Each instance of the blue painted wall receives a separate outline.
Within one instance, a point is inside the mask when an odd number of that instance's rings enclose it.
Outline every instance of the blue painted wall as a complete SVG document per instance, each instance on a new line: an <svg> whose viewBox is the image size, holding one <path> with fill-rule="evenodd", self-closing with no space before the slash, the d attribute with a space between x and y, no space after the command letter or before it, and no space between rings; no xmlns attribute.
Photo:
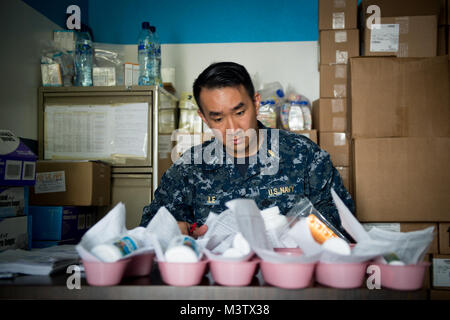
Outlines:
<svg viewBox="0 0 450 320"><path fill-rule="evenodd" d="M200 43L253 42L292 41L316 41L318 37L318 0L157 0L57 0L22 0L26 3L52 20L64 29L66 16L65 11L68 5L75 4L80 6L82 13L82 22L87 23L92 29L96 42L123 44L136 44L142 21L147 21L156 26L162 42L166 44Z"/></svg>
<svg viewBox="0 0 450 320"><path fill-rule="evenodd" d="M180 44L185 43L259 42L284 41L314 41L318 39L318 0L193 0L189 1L181 0L132 0L128 1L110 0L90 0L89 5L89 25L93 29L96 41L101 42L124 44L135 44L140 30L141 22L147 20L156 27L162 43Z"/></svg>
<svg viewBox="0 0 450 320"><path fill-rule="evenodd" d="M89 19L88 4L88 0L25 0L21 0L34 9L41 13L53 22L59 25L62 29L66 29L66 11L68 6L73 5L79 5L81 12L81 22L88 25Z"/></svg>

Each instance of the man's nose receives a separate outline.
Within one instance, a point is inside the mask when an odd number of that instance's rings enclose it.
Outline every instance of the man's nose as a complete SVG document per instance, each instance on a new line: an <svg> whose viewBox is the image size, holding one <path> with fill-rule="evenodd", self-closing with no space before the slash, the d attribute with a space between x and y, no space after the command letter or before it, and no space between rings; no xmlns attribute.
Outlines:
<svg viewBox="0 0 450 320"><path fill-rule="evenodd" d="M236 132L239 128L238 125L237 125L232 117L229 117L227 123L227 130L229 130L229 133L232 134Z"/></svg>

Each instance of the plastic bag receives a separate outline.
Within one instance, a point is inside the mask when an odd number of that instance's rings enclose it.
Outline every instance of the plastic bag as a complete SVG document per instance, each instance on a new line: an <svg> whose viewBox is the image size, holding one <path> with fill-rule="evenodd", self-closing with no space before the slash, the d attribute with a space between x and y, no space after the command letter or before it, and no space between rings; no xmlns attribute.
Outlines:
<svg viewBox="0 0 450 320"><path fill-rule="evenodd" d="M41 41L41 56L40 61L42 74L43 86L72 86L74 73L74 53L63 48L61 45L54 41ZM58 71L59 73L59 80L58 77Z"/></svg>
<svg viewBox="0 0 450 320"><path fill-rule="evenodd" d="M114 68L115 72L115 79L116 85L124 85L124 54L119 47L111 45L106 44L94 43L94 50L95 51L94 58L94 67L105 68Z"/></svg>
<svg viewBox="0 0 450 320"><path fill-rule="evenodd" d="M320 244L333 237L338 237L348 242L351 241L347 238L322 215L319 211L315 209L311 202L306 198L301 198L286 215L288 222L281 234L281 240L283 243L289 240L287 235L289 230L302 218L306 218L307 224L315 241Z"/></svg>

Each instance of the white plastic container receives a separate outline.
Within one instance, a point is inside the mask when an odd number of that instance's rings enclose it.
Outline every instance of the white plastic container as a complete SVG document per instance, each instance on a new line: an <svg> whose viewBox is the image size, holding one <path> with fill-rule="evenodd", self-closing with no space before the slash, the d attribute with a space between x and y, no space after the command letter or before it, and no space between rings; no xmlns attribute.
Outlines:
<svg viewBox="0 0 450 320"><path fill-rule="evenodd" d="M287 218L279 213L279 208L277 206L262 210L261 212L264 222L269 239L273 247L281 247L280 239L282 232L288 224Z"/></svg>
<svg viewBox="0 0 450 320"><path fill-rule="evenodd" d="M116 240L112 243L102 244L95 246L91 251L91 253L104 262L114 262L130 254L135 251L141 247L141 245L137 239L129 235L125 235Z"/></svg>
<svg viewBox="0 0 450 320"><path fill-rule="evenodd" d="M199 262L201 254L200 249L197 244L196 240L190 236L182 235L172 239L168 246L168 248L165 253L166 262L186 263L190 263Z"/></svg>

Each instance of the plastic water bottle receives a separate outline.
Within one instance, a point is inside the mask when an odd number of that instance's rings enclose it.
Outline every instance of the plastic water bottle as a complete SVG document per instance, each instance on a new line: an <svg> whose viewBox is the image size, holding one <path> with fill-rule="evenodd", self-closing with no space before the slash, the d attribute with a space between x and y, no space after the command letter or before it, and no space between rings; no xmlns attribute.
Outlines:
<svg viewBox="0 0 450 320"><path fill-rule="evenodd" d="M149 22L142 22L142 29L139 35L138 42L138 54L139 72L138 85L152 85L152 61L151 57L152 53L153 39L152 34L150 30L150 26Z"/></svg>
<svg viewBox="0 0 450 320"><path fill-rule="evenodd" d="M151 76L152 80L152 84L157 86L161 86L163 85L161 75L161 46L160 42L159 37L156 31L156 27L152 26L150 28L153 38L152 57L151 55L152 61L152 69L151 67L152 74Z"/></svg>
<svg viewBox="0 0 450 320"><path fill-rule="evenodd" d="M75 86L92 86L93 84L92 76L93 60L93 47L91 38L88 32L80 32L77 36L75 52Z"/></svg>

